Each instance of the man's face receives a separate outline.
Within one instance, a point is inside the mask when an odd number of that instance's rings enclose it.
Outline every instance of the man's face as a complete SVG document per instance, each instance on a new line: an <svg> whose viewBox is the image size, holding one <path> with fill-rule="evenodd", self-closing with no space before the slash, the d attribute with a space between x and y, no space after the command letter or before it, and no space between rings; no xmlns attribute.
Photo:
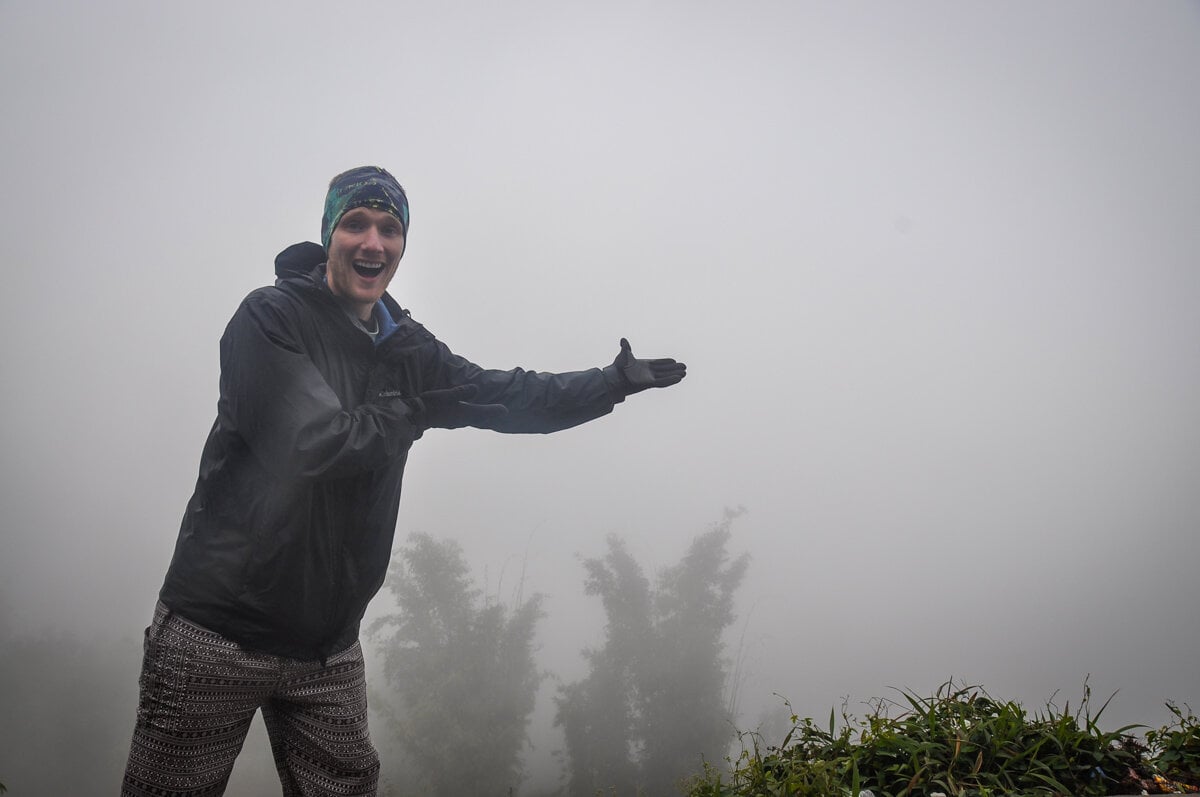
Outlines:
<svg viewBox="0 0 1200 797"><path fill-rule="evenodd" d="M396 217L385 211L362 207L349 210L342 216L332 234L328 254L327 283L334 294L352 306L360 319L368 319L375 304L383 295L396 271L405 246L403 227Z"/></svg>

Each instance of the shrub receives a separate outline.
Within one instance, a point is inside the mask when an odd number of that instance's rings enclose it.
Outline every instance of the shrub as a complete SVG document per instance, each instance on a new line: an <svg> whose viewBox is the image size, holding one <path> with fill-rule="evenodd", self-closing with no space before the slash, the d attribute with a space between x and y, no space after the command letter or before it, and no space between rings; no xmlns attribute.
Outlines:
<svg viewBox="0 0 1200 797"><path fill-rule="evenodd" d="M1187 708L1186 714L1170 701L1165 704L1175 717L1173 722L1146 733L1146 741L1150 758L1159 776L1173 782L1171 786L1183 790L1200 792L1200 720Z"/></svg>
<svg viewBox="0 0 1200 797"><path fill-rule="evenodd" d="M750 797L855 795L868 789L875 797L943 794L953 797L991 797L995 795L1108 795L1143 791L1157 794L1195 782L1200 749L1197 719L1169 704L1177 719L1173 724L1147 734L1145 745L1127 732L1139 726L1128 726L1106 733L1097 725L1108 701L1092 714L1088 685L1077 711L1048 704L1045 711L1029 714L1018 703L995 701L977 686L956 686L949 681L927 699L902 690L900 702L876 700L864 719L853 718L843 709L840 728L832 711L827 726L792 716L793 728L779 745L764 748L758 735L742 734L743 749L727 776L711 766L689 786L689 797Z"/></svg>

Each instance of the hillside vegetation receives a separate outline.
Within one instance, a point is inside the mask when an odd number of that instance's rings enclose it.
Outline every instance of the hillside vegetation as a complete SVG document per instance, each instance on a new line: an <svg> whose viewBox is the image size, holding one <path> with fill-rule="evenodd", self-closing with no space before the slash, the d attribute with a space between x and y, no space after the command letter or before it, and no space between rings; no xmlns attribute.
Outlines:
<svg viewBox="0 0 1200 797"><path fill-rule="evenodd" d="M1048 704L1045 710L1030 714L1019 704L994 700L978 687L947 683L928 698L901 691L901 702L876 700L867 716L858 720L843 711L841 725L832 711L826 725L792 716L793 727L778 745L766 746L757 734L742 734L743 751L725 773L712 766L686 790L689 797L751 797L857 795L864 797L900 797L904 796L987 797L998 795L1099 795L1200 792L1200 722L1190 710L1167 704L1175 718L1171 724L1136 736L1137 725L1106 732L1097 723L1108 701L1092 714L1088 687L1077 711Z"/></svg>

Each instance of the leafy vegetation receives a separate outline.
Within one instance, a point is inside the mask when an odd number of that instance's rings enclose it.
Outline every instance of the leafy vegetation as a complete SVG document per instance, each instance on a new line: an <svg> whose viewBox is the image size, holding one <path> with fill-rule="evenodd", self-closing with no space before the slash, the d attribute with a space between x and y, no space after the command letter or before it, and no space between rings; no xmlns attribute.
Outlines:
<svg viewBox="0 0 1200 797"><path fill-rule="evenodd" d="M927 699L903 690L901 703L877 700L866 718L856 719L843 710L840 728L832 711L826 726L792 716L793 727L778 746L763 747L758 735L743 735L743 750L727 776L710 765L688 790L689 797L823 797L869 791L876 797L943 794L949 797L991 797L995 795L1106 795L1179 790L1199 791L1200 781L1200 722L1171 705L1177 721L1147 734L1144 744L1129 733L1136 725L1105 732L1097 725L1108 701L1092 714L1088 686L1077 712L1048 705L1045 711L1029 715L1018 703L993 701L981 688L947 683Z"/></svg>
<svg viewBox="0 0 1200 797"><path fill-rule="evenodd" d="M519 597L514 609L487 600L472 586L460 546L452 541L437 541L427 535L416 534L393 561L388 586L399 610L374 622L367 633L378 645L383 660L384 700L374 702L416 776L417 793L432 795L492 794L500 783L511 788L521 780L520 755L527 741L527 727L542 676L534 660L534 634L542 613L540 596Z"/></svg>
<svg viewBox="0 0 1200 797"><path fill-rule="evenodd" d="M655 589L618 537L610 537L606 557L585 560L587 594L601 597L607 617L604 646L585 651L590 673L583 680L563 687L557 702L557 721L566 737L567 793L577 797L591 797L597 793L624 795L678 793L680 782L700 767L704 758L723 755L733 737L732 712L726 694L729 665L723 656L722 633L733 621L733 595L744 576L748 562L746 555L730 559L727 549L734 512L727 512L723 521L696 538L679 563L660 572Z"/></svg>
<svg viewBox="0 0 1200 797"><path fill-rule="evenodd" d="M1174 721L1157 729L1148 731L1146 737L1149 757L1159 776L1200 793L1200 720L1188 709L1186 713L1173 703L1167 701L1166 706L1175 717Z"/></svg>

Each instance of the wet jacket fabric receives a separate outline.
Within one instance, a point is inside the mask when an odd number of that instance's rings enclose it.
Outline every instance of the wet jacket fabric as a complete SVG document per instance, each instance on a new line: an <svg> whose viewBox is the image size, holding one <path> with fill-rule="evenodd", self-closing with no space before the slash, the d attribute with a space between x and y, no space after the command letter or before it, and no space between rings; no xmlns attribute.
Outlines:
<svg viewBox="0 0 1200 797"><path fill-rule="evenodd" d="M389 562L407 453L424 431L419 403L405 400L427 390L465 384L479 387L474 403L503 403L510 412L487 423L500 432L544 433L558 431L607 414L624 396L612 374L600 369L559 374L484 369L455 354L386 295L380 307L381 331L375 341L355 324L325 285L323 266L308 275L288 277L248 295L229 322L220 344L221 377L217 416L203 450L196 487L186 509L173 557L159 598L170 609L253 650L300 659L323 659L355 642L367 604L382 585ZM397 398L371 401L380 392Z"/></svg>

